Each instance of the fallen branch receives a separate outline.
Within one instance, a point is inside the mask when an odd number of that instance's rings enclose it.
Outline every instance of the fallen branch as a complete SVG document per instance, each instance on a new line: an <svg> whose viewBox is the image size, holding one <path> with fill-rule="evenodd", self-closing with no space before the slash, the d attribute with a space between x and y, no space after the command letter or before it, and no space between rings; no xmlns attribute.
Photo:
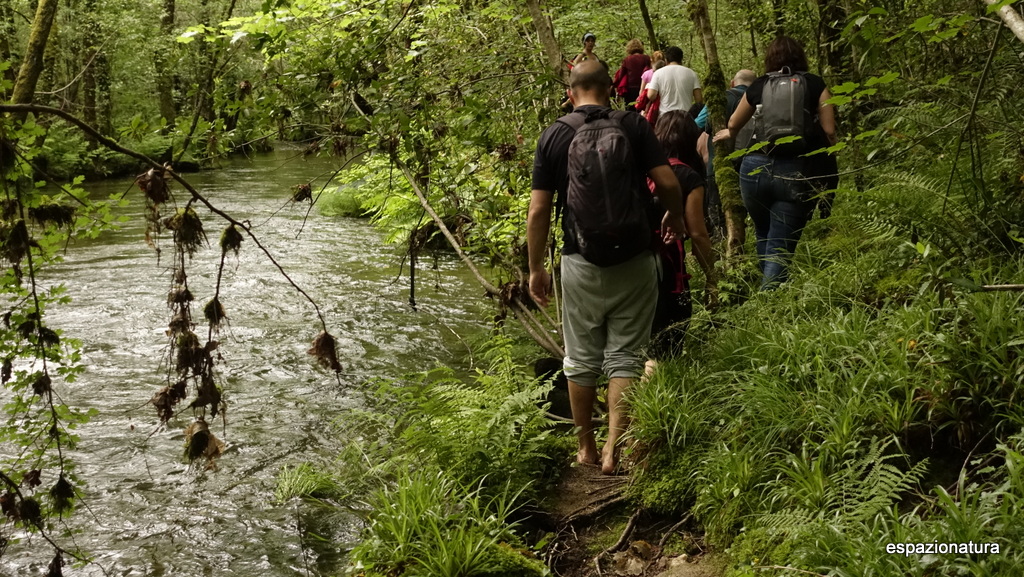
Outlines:
<svg viewBox="0 0 1024 577"><path fill-rule="evenodd" d="M415 176L406 164L399 159L396 155L392 155L392 161L400 168L424 209L431 217L458 256L469 269L484 289L491 295L500 295L500 290L487 280L479 270L476 265L463 250L461 245L448 228L441 218L434 210L422 189L417 182Z"/></svg>
<svg viewBox="0 0 1024 577"><path fill-rule="evenodd" d="M658 548L663 548L673 533L687 522L689 521L692 515L691 513L687 513L682 519L671 527L663 536L660 540L658 544Z"/></svg>
<svg viewBox="0 0 1024 577"><path fill-rule="evenodd" d="M623 549L632 534L643 511L642 506L633 513L628 521L626 526L617 542L607 549L603 551L601 555L613 554Z"/></svg>
<svg viewBox="0 0 1024 577"><path fill-rule="evenodd" d="M798 573L820 577L828 577L822 574L810 571L784 566L772 565L770 566L752 566L752 569L767 569L782 570L793 571Z"/></svg>
<svg viewBox="0 0 1024 577"><path fill-rule="evenodd" d="M980 291L985 292L1010 291L1024 291L1024 284L1006 284L1002 285L983 285L980 287Z"/></svg>
<svg viewBox="0 0 1024 577"><path fill-rule="evenodd" d="M552 353L555 357L565 357L564 349L553 339L548 331L545 327L525 306L521 301L516 300L515 305L518 310L517 317L521 314L536 328L538 332L543 338L543 342L538 341L547 351Z"/></svg>

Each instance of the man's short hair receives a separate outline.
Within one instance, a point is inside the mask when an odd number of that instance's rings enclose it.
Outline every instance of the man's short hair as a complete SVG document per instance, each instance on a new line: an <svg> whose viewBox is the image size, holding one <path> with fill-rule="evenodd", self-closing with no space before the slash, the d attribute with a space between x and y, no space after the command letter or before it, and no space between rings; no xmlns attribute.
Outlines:
<svg viewBox="0 0 1024 577"><path fill-rule="evenodd" d="M670 63L675 62L681 64L683 59L684 54L682 49L676 46L671 46L666 48L664 52L666 60Z"/></svg>
<svg viewBox="0 0 1024 577"><path fill-rule="evenodd" d="M749 86L753 83L756 78L755 74L752 70L744 69L740 69L736 74L733 80L734 84L738 86L743 85Z"/></svg>
<svg viewBox="0 0 1024 577"><path fill-rule="evenodd" d="M570 76L570 89L590 92L595 91L606 91L611 87L612 81L606 65L594 60L587 60L573 67Z"/></svg>

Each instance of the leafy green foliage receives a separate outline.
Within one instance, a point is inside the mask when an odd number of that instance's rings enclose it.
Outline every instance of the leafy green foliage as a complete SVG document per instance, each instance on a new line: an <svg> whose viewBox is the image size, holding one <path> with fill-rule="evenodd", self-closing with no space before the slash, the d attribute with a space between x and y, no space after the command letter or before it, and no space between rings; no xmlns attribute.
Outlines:
<svg viewBox="0 0 1024 577"><path fill-rule="evenodd" d="M301 497L330 516L349 510L367 519L360 544L351 553L352 570L398 575L515 575L525 577L547 574L545 566L524 551L509 517L519 507L534 500L544 481L552 476L554 465L570 451L571 439L555 437L543 413L548 388L522 375L513 357L514 345L507 337L494 336L481 355L489 368L477 372L468 382L457 379L449 370L440 369L419 375L409 382L383 383L371 401L373 410L348 416L340 423L340 438L351 439L334 462L313 466L305 464L283 470L278 481L278 498Z"/></svg>

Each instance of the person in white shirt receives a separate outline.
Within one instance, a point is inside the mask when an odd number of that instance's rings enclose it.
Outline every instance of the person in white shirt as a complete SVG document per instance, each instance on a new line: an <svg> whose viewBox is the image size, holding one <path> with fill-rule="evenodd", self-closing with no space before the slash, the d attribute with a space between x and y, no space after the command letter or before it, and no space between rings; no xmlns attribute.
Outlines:
<svg viewBox="0 0 1024 577"><path fill-rule="evenodd" d="M700 81L695 72L691 69L682 65L683 51L677 46L668 47L664 52L668 65L656 70L646 88L648 99L652 101L660 98L660 114L676 110L689 111L694 103L699 103L703 101Z"/></svg>

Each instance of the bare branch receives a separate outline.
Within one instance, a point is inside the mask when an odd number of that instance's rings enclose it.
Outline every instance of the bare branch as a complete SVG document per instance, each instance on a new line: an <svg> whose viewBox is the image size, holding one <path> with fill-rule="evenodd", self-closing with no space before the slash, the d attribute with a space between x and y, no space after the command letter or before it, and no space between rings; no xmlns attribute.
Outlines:
<svg viewBox="0 0 1024 577"><path fill-rule="evenodd" d="M115 141L103 135L97 130L71 114L56 108L29 104L0 104L0 112L18 114L37 113L57 116L73 124L92 136L101 144L112 150L132 157L157 170L166 170L159 163L143 154L124 147ZM327 332L326 321L317 303L287 274L283 268L247 225L216 207L190 184L171 169L170 175L191 194L193 199L224 220L241 228L295 290L299 293L312 305L325 332Z"/></svg>

